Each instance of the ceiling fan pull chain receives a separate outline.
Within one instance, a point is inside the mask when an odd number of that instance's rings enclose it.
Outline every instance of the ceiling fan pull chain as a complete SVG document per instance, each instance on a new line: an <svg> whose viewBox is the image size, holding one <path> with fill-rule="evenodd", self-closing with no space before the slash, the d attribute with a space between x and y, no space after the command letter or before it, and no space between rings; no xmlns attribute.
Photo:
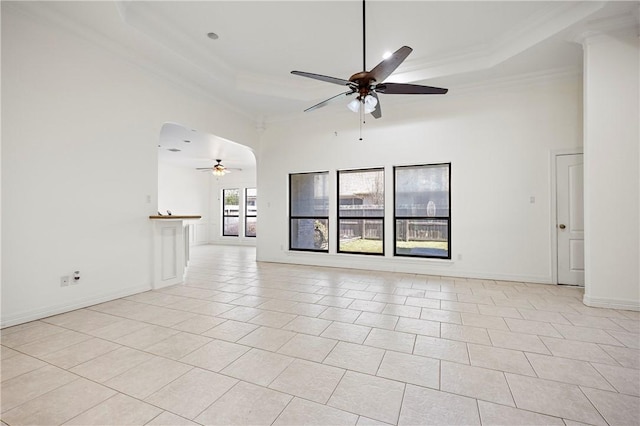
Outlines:
<svg viewBox="0 0 640 426"><path fill-rule="evenodd" d="M363 140L362 135L362 129L364 121L364 111L363 113L364 108L360 108L359 112L360 114L359 121L360 127L359 125L360 130L360 134L359 141L361 141Z"/></svg>

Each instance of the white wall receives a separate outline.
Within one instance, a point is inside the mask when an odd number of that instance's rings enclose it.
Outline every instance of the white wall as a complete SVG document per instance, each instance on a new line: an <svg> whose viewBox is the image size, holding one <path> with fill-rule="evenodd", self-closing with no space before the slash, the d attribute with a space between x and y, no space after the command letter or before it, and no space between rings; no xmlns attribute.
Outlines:
<svg viewBox="0 0 640 426"><path fill-rule="evenodd" d="M208 174L191 168L182 167L160 162L158 166L158 210L163 214L167 214L166 211L169 210L175 215L187 215L191 214L200 215L208 215L209 191L209 178Z"/></svg>
<svg viewBox="0 0 640 426"><path fill-rule="evenodd" d="M584 41L585 57L584 103L585 117L585 253L586 266L584 302L589 305L640 310L640 212L639 205L640 183L640 132L639 127L640 59L637 29L629 32L612 35L603 34L588 38Z"/></svg>
<svg viewBox="0 0 640 426"><path fill-rule="evenodd" d="M150 288L152 267L151 226L148 215L157 213L157 146L162 124L169 121L183 123L199 130L255 147L258 136L251 122L209 99L192 94L157 77L84 39L42 19L35 19L3 1L2 6L2 291L2 326L13 324ZM75 270L82 271L80 285L60 288L60 277Z"/></svg>
<svg viewBox="0 0 640 426"><path fill-rule="evenodd" d="M190 240L192 244L205 244L209 242L210 204L211 195L209 174L190 168L182 167L160 162L158 166L158 211L165 216L168 209L174 215L201 215L202 219L185 222L191 225L192 234Z"/></svg>
<svg viewBox="0 0 640 426"><path fill-rule="evenodd" d="M403 107L385 103L386 96L381 96L383 116L380 120L369 119L364 129L363 141L358 141L358 118L346 110L310 113L298 121L269 126L261 138L258 178L261 207L259 222L258 260L474 277L552 283L551 235L553 228L551 218L550 151L580 147L582 138L581 81L577 78L456 95L454 87L447 96L423 98ZM335 173L337 169L385 166L387 183L386 258L335 253L335 242L330 243L330 254L288 252L287 177L289 173L328 170L331 182L330 235L335 240ZM452 162L452 261L393 258L392 187L392 165ZM261 164L277 164L279 167L262 167Z"/></svg>

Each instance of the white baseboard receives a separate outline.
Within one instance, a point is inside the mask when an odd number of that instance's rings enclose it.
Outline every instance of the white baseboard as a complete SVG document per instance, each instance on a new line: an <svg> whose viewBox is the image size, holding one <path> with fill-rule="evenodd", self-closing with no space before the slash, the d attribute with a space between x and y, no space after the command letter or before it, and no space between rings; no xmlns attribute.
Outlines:
<svg viewBox="0 0 640 426"><path fill-rule="evenodd" d="M545 284L555 284L550 275L505 274L482 271L465 270L456 267L456 261L447 259L416 259L405 257L399 257L389 258L373 256L357 256L325 254L321 256L304 252L286 251L283 256L259 256L258 261L278 263L341 268L387 272L418 274L458 278L466 278L521 282Z"/></svg>
<svg viewBox="0 0 640 426"><path fill-rule="evenodd" d="M256 247L256 237L224 237L213 240L211 240L206 244L213 245L219 245L240 246L247 246Z"/></svg>
<svg viewBox="0 0 640 426"><path fill-rule="evenodd" d="M151 286L145 286L131 287L115 292L92 296L67 303L51 306L44 307L37 309L25 311L15 314L4 316L0 319L0 328L3 328L20 324L75 310L101 303L132 295L138 293L151 290Z"/></svg>
<svg viewBox="0 0 640 426"><path fill-rule="evenodd" d="M593 307L615 309L627 310L634 311L640 311L640 301L636 300L623 300L617 299L597 298L589 297L586 293L583 297L583 303L588 306Z"/></svg>

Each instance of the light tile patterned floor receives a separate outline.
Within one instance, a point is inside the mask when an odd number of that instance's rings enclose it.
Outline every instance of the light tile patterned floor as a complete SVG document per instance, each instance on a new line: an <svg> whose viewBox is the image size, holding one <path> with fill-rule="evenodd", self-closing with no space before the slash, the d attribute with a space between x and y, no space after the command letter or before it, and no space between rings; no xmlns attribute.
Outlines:
<svg viewBox="0 0 640 426"><path fill-rule="evenodd" d="M132 296L2 330L2 422L8 424L114 424L187 425L200 424L303 425L432 424L535 425L640 425L640 312L584 307L580 288L522 283L256 263L255 249L243 247L195 246L185 284Z"/></svg>

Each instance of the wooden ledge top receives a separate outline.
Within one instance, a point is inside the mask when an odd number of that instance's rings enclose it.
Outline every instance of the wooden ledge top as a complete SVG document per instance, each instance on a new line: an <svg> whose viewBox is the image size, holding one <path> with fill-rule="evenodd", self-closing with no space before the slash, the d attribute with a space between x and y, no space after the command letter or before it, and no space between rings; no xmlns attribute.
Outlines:
<svg viewBox="0 0 640 426"><path fill-rule="evenodd" d="M149 218L152 219L157 220L155 219L164 220L176 220L197 219L201 219L202 216L198 215L150 215Z"/></svg>

